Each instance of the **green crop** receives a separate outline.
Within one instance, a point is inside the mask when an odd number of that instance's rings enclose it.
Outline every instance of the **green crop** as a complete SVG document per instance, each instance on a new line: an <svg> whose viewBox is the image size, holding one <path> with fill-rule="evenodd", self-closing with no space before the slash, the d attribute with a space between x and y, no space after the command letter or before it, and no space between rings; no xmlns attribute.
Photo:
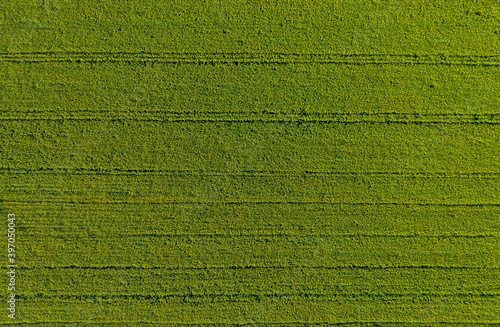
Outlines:
<svg viewBox="0 0 500 327"><path fill-rule="evenodd" d="M0 5L0 207L5 221L3 262L7 264L7 214L16 214L16 320L9 319L6 305L0 321L21 326L309 326L494 325L500 322L500 5L492 1L407 1L385 0L361 1L287 0L125 1L15 0ZM2 296L9 299L5 277Z"/></svg>

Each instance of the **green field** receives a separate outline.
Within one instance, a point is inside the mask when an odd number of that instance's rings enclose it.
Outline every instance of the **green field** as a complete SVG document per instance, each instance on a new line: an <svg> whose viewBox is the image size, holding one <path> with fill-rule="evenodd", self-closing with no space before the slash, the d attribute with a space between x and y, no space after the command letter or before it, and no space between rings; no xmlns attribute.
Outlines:
<svg viewBox="0 0 500 327"><path fill-rule="evenodd" d="M0 323L22 326L440 326L500 325L500 4L494 1L447 1L205 0L128 1L14 0L0 3L0 210L2 217L2 302ZM8 251L7 214L16 214L16 319L8 318Z"/></svg>

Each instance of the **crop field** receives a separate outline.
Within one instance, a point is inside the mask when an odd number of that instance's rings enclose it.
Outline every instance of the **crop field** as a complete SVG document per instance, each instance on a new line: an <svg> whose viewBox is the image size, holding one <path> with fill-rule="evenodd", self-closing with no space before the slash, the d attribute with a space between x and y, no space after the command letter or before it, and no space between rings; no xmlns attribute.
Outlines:
<svg viewBox="0 0 500 327"><path fill-rule="evenodd" d="M384 326L492 326L500 324L500 5L497 1L435 0L281 0L105 0L14 0L0 2L0 189L1 237L0 324L23 326ZM8 214L15 214L15 242L8 229ZM15 290L9 289L9 267L15 265ZM15 294L15 320L8 301Z"/></svg>

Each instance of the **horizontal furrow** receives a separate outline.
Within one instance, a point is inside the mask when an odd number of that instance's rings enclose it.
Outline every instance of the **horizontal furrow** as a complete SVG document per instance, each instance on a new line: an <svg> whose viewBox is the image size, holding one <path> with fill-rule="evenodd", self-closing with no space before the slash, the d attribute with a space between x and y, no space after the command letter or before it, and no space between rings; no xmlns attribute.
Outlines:
<svg viewBox="0 0 500 327"><path fill-rule="evenodd" d="M173 267L149 265L92 265L88 266L72 265L53 265L43 266L23 265L22 270L47 270L70 269L78 270L82 269L99 270L127 270L131 269L150 270L176 270L180 271L185 270L234 270L247 269L251 270L255 269L276 270L304 269L319 270L391 270L408 269L441 270L499 270L500 267L482 266L456 266L434 265L402 265L398 266L394 265L356 265L330 266L282 266L278 265L274 266L260 266L256 265L236 266L214 266L214 265L194 267L190 266L171 266Z"/></svg>
<svg viewBox="0 0 500 327"><path fill-rule="evenodd" d="M306 234L299 231L289 230L286 232L273 234L269 233L262 233L258 234L252 233L244 233L240 230L235 230L225 234L199 234L195 233L183 234L174 234L144 233L140 234L134 233L115 233L105 236L109 238L138 237L147 237L168 238L172 237L189 238L200 238L204 237L213 238L250 238L271 237L275 238L286 237L306 238L311 237L338 238L354 238L358 237L377 238L438 238L442 239L447 238L499 238L500 234L457 234L451 233L430 235L417 233L399 234L377 234L363 233L341 234ZM44 230L36 233L30 232L23 232L23 236L39 237L49 235L54 238L80 238L83 236L92 238L102 236L100 233L78 233L56 232L50 226ZM23 230L27 228L23 226Z"/></svg>
<svg viewBox="0 0 500 327"><path fill-rule="evenodd" d="M201 177L212 176L243 176L247 177L276 176L283 176L294 177L310 175L344 177L369 176L390 176L394 175L409 178L500 178L500 173L492 172L463 172L459 173L437 172L427 172L423 173L417 172L406 172L362 171L358 172L340 171L262 171L243 171L240 173L236 173L228 171L217 171L213 172L205 170L165 170L143 169L126 169L112 168L108 169L76 168L70 169L49 167L33 168L14 168L0 167L0 173L11 174L51 174L90 175L94 174L109 175L149 175L172 176L197 176Z"/></svg>
<svg viewBox="0 0 500 327"><path fill-rule="evenodd" d="M112 62L149 62L203 64L296 64L301 63L351 65L453 65L476 66L500 66L499 56L452 55L447 57L442 56L438 57L426 55L368 54L364 55L350 54L288 54L284 53L280 54L272 53L268 54L236 53L216 53L210 54L196 53L100 53L53 53L0 53L0 61L25 63L48 62L87 63Z"/></svg>
<svg viewBox="0 0 500 327"><path fill-rule="evenodd" d="M178 294L105 294L100 295L92 294L43 294L25 295L21 293L15 297L25 301L41 300L50 301L65 301L80 302L89 300L96 301L107 301L118 302L122 299L153 302L161 301L174 302L252 302L263 301L269 299L277 299L291 301L298 301L302 300L309 301L387 301L394 300L401 301L428 302L429 299L436 298L442 301L452 300L456 303L463 304L475 299L481 298L485 299L492 298L500 298L500 293L492 293L488 292L478 293L469 292L469 293L460 292L446 293L379 293L370 294L365 292L361 293L320 293L322 294L302 292L304 293L275 293L267 294L263 293L253 294L216 294L208 293L194 294L190 293Z"/></svg>
<svg viewBox="0 0 500 327"><path fill-rule="evenodd" d="M372 120L353 120L345 121L321 119L313 120L292 119L288 120L284 119L199 119L154 118L148 118L144 119L138 118L121 118L110 118L105 120L112 122L128 121L143 122L160 122L183 123L233 123L237 124L242 123L251 123L296 124L359 124L363 123L372 124L402 124L409 125L436 124L466 124L477 125L481 124L492 125L500 125L499 121L475 120L468 121L464 120L457 121L435 120L390 120L386 121ZM87 116L88 117L76 117L70 116L62 117L59 114L58 117L33 117L29 118L16 116L0 116L0 120L9 121L17 121L21 122L28 121L100 121L104 119Z"/></svg>
<svg viewBox="0 0 500 327"><path fill-rule="evenodd" d="M367 65L386 66L399 66L397 65L410 66L420 65L429 66L455 66L478 67L500 67L500 62L463 62L415 61L406 62L400 61L356 61L312 60L306 61L258 60L193 60L169 59L126 59L111 58L107 59L19 59L4 59L4 62L34 64L41 63L95 64L106 63L147 64L155 64L159 63L168 64L183 64L206 65L219 65L223 64L242 65L250 65L254 64L263 65L316 64L348 65L363 66Z"/></svg>
<svg viewBox="0 0 500 327"><path fill-rule="evenodd" d="M372 119L378 119L385 121L396 118L401 120L416 119L426 119L430 118L434 119L453 120L457 120L461 119L470 120L487 119L496 120L500 119L500 114L494 113L446 113L432 113L374 112L355 112L351 113L331 112L305 112L297 113L275 112L251 112L253 111L246 112L230 111L226 112L212 111L199 111L187 110L182 112L169 110L167 108L161 109L145 108L138 113L130 112L130 114L161 114L165 116L179 117L198 117L202 116L214 118L242 116L243 117L278 117L283 120L287 120L295 118L315 117L322 118L336 118L340 120L347 120L351 118L358 118L369 117ZM97 114L108 114L101 119L106 120L114 115L115 111L107 109L91 108L86 109L74 109L63 113L70 114L76 113ZM27 114L42 113L48 113L60 115L62 110L56 110L47 108L41 109L28 109L16 111L19 113ZM7 113L12 110L0 109L0 113Z"/></svg>
<svg viewBox="0 0 500 327"><path fill-rule="evenodd" d="M5 199L0 199L3 203L22 204L55 204L59 203L66 204L80 204L84 205L91 204L122 205L126 204L137 205L191 205L214 206L223 206L227 205L231 206L248 205L254 206L265 205L279 205L283 204L304 205L344 205L349 206L353 205L358 206L396 206L411 207L415 206L430 207L448 207L453 208L460 207L473 208L496 207L500 207L500 203L429 203L407 202L328 202L314 201L316 202L300 201L240 201L242 202L230 201L219 202L213 201L206 202L204 201L165 201L161 202L149 201L122 201L102 200L90 201L68 200L64 201L40 200L24 200L24 201Z"/></svg>
<svg viewBox="0 0 500 327"><path fill-rule="evenodd" d="M349 123L406 123L410 124L431 123L457 124L466 123L474 124L483 123L500 123L500 114L452 114L386 113L353 113L349 114L335 113L308 113L294 114L290 113L224 112L171 112L159 109L151 110L142 110L138 112L116 112L108 110L93 111L89 110L67 110L67 111L37 110L16 111L17 116L8 115L13 110L0 110L0 119L24 121L35 120L84 120L110 122L127 120L169 122L245 122L293 124L298 123L324 123L328 122Z"/></svg>
<svg viewBox="0 0 500 327"><path fill-rule="evenodd" d="M107 326L110 324L127 325L138 326L154 324L156 326L201 326L206 327L229 326L237 327L252 326L273 326L277 327L284 326L296 326L300 327L315 326L342 326L346 325L367 326L394 326L407 325L409 322L399 321L355 321L357 320L327 323L325 322L305 322L301 321L287 322L263 322L233 323L221 322L199 323L185 323L177 322L171 323L160 321L148 321L144 320L136 321L117 321L95 322L84 320L69 320L47 321L42 322L30 322L16 323L18 322L0 323L1 324L17 325L20 324L49 326L52 324L56 326L63 324L81 324L83 323L94 326ZM470 321L455 321L451 322L443 321L434 324L445 326L458 326L481 325L488 326L490 325L497 326L500 322L484 321L468 322ZM429 323L426 321L416 321L412 320L411 324L424 325Z"/></svg>
<svg viewBox="0 0 500 327"><path fill-rule="evenodd" d="M194 59L247 59L270 58L278 58L282 59L291 58L301 58L305 59L316 58L342 58L354 60L371 60L383 58L404 58L407 60L417 59L430 60L439 60L444 61L448 59L472 61L476 60L500 60L500 54L461 54L449 55L403 54L399 54L383 53L379 54L373 53L352 53L348 54L336 53L290 53L236 52L157 52L140 51L138 52L124 51L117 51L113 52L107 51L94 52L72 51L34 51L30 52L22 51L20 52L0 52L0 58L64 58L68 57L77 58L91 58L95 57L114 58L148 58L153 59L157 58Z"/></svg>

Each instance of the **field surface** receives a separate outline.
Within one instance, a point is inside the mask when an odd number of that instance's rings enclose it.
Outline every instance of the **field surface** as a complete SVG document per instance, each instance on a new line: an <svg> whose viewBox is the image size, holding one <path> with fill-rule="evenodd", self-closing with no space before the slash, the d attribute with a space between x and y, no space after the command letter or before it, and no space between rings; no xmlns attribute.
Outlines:
<svg viewBox="0 0 500 327"><path fill-rule="evenodd" d="M0 3L0 195L2 264L0 325L43 326L469 326L500 325L500 4L495 1L446 1L204 0L127 1L15 0ZM9 213L16 214L16 319L8 318L7 219Z"/></svg>

